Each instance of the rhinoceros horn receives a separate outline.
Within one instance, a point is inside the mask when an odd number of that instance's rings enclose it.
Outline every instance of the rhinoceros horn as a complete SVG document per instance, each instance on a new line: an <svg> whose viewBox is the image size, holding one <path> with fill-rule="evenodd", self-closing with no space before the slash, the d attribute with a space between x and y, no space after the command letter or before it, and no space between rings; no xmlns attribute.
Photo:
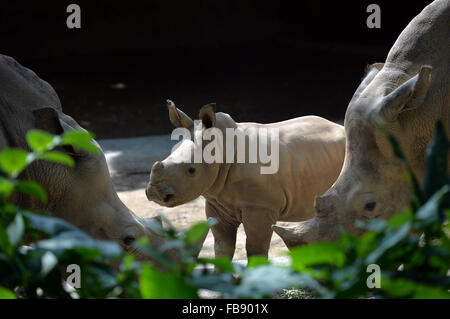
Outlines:
<svg viewBox="0 0 450 319"><path fill-rule="evenodd" d="M312 219L302 222L297 223L295 226L290 226L286 227L274 225L273 224L272 228L282 239L288 248L290 249L294 247L307 244L318 240L318 224L316 218L312 218Z"/></svg>

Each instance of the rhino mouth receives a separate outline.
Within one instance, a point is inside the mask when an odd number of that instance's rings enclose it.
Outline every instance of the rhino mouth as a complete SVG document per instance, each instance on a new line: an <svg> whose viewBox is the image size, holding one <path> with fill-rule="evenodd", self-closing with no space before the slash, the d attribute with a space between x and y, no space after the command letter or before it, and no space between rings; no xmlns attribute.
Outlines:
<svg viewBox="0 0 450 319"><path fill-rule="evenodd" d="M371 221L369 220L377 219L381 217L381 214L377 214L379 215L371 216L362 216L364 220Z"/></svg>
<svg viewBox="0 0 450 319"><path fill-rule="evenodd" d="M166 188L161 187L161 185L156 185L150 184L146 191L147 198L151 201L153 201L161 205L166 206L170 206L170 205L173 201L175 199L175 195L173 189L170 187Z"/></svg>

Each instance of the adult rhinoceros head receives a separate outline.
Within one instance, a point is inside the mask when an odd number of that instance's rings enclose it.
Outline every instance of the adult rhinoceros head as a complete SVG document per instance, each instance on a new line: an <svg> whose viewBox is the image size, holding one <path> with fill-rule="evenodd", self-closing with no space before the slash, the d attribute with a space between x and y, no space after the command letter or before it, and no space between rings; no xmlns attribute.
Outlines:
<svg viewBox="0 0 450 319"><path fill-rule="evenodd" d="M376 218L387 219L407 206L410 193L410 182L407 177L404 164L396 158L386 133L386 129L396 137L408 160L421 179L421 168L424 162L424 151L427 144L426 136L431 136L433 127L425 127L413 110L422 104L427 93L430 77L431 67L423 66L412 75L390 69L385 71L382 64L373 64L349 104L345 117L346 149L344 164L339 177L330 189L315 200L316 214L314 218L290 228L274 226L274 230L281 236L289 247L316 241L335 240L340 239L339 226L355 235L359 235L364 231L355 225L355 221ZM413 122L417 132L408 132L405 122ZM384 130L380 125L384 125Z"/></svg>
<svg viewBox="0 0 450 319"><path fill-rule="evenodd" d="M44 184L48 189L50 206L45 208L57 216L66 219L95 238L116 241L126 250L134 250L131 245L140 237L149 237L150 243L159 246L163 240L144 226L144 221L139 218L122 203L113 187L108 168L103 152L95 154L72 147L64 147L64 151L74 158L76 165L72 168L46 162L38 162L30 169L36 180L44 178ZM53 108L41 108L33 111L36 118L36 127L59 135L72 130L83 130L71 117L57 111ZM92 139L91 143L101 149L96 141Z"/></svg>
<svg viewBox="0 0 450 319"><path fill-rule="evenodd" d="M126 250L133 251L132 244L137 238L145 236L149 238L150 244L156 247L160 246L164 240L145 227L142 221L133 214L119 199L113 187L103 152L94 154L70 147L66 147L60 151L68 152L75 160L76 164L74 168L45 161L39 161L35 162L23 172L20 178L34 180L43 186L48 194L48 203L44 206L37 201L22 197L13 199L21 207L31 209L46 209L55 216L60 217L74 224L95 238L116 241ZM12 58L0 54L0 131L1 139L0 148L13 147L27 148L25 136L28 130L35 128L41 129L54 134L61 134L69 130L82 130L76 121L62 112L60 100L52 87L46 82L41 79L32 71L22 66ZM98 146L96 142L92 139L92 143Z"/></svg>

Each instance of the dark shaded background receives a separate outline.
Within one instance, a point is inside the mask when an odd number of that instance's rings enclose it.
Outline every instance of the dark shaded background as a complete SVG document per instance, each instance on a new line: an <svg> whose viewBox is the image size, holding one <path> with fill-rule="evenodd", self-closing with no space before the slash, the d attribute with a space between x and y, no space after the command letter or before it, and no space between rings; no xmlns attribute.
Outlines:
<svg viewBox="0 0 450 319"><path fill-rule="evenodd" d="M63 1L26 1L2 2L0 9L0 53L12 56L53 85L61 98L64 110L100 138L137 136L169 133L171 129L165 106L165 99L170 98L191 116L195 116L202 105L217 101L218 110L227 112L238 121L272 122L309 114L315 114L334 120L343 119L347 104L359 82L368 63L383 61L395 40L403 29L430 1L319 1L315 0L279 1L220 1L216 0L190 1ZM66 6L72 2L80 4L82 14L82 29L67 29L66 24ZM382 29L370 29L366 27L367 5L374 2L381 6Z"/></svg>

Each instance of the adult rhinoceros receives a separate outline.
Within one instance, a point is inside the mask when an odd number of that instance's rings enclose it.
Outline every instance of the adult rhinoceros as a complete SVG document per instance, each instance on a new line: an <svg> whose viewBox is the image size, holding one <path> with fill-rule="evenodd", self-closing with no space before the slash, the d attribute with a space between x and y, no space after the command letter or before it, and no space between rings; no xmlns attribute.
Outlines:
<svg viewBox="0 0 450 319"><path fill-rule="evenodd" d="M121 202L113 188L105 158L103 153L95 155L71 147L65 149L76 160L76 166L72 168L62 165L45 161L35 162L21 174L20 179L34 180L43 186L48 194L48 201L45 205L34 199L16 194L11 200L23 208L48 210L55 216L62 218L77 226L95 238L116 241L126 250L132 251L131 244L139 237L148 236L152 245L158 246L162 244L163 239L150 232L136 216ZM25 137L27 131L33 128L38 128L54 134L60 134L67 130L82 129L75 120L63 113L60 101L53 88L30 70L22 66L9 56L0 55L0 149L7 147L27 148Z"/></svg>
<svg viewBox="0 0 450 319"><path fill-rule="evenodd" d="M394 155L385 134L377 124L377 119L383 120L387 128L397 139L418 180L422 183L424 176L425 150L434 133L436 120L441 119L448 134L450 119L449 115L450 107L450 0L436 0L425 8L418 16L413 19L400 35L390 51L384 64L376 64L371 67L350 102L345 117L345 128L347 141L344 165L340 175L332 187L315 201L316 213L314 218L291 228L274 226L274 230L283 238L288 247L304 244L309 242L339 239L339 233L336 226L341 225L349 232L358 235L363 232L355 226L355 221L359 219L381 218L386 219L401 211L409 203L410 183L405 176L405 167Z"/></svg>

